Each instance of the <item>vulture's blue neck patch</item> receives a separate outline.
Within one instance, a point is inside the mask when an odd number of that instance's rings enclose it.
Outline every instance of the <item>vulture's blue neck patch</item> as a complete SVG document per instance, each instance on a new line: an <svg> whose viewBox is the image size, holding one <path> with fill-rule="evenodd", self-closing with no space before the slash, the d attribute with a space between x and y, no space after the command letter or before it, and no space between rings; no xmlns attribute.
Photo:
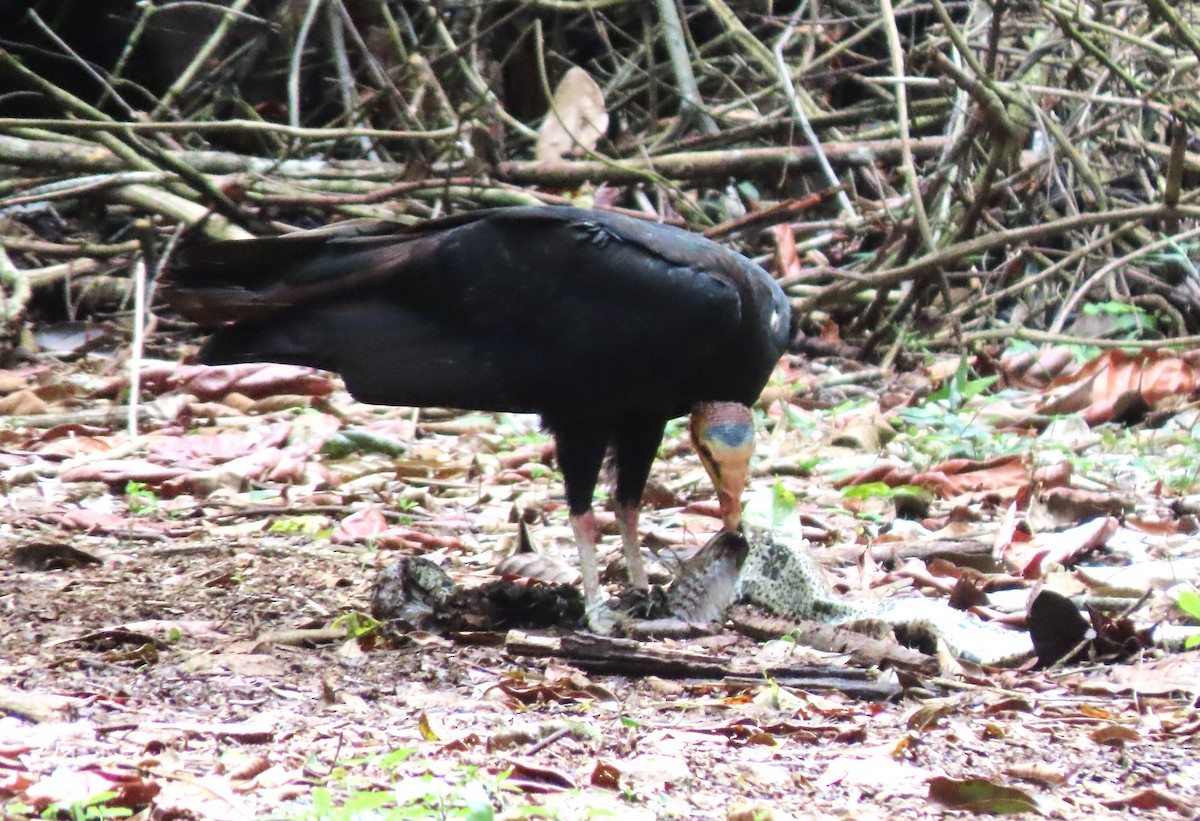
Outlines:
<svg viewBox="0 0 1200 821"><path fill-rule="evenodd" d="M754 434L753 425L742 422L719 422L706 425L704 429L705 438L729 448L741 448L752 444Z"/></svg>

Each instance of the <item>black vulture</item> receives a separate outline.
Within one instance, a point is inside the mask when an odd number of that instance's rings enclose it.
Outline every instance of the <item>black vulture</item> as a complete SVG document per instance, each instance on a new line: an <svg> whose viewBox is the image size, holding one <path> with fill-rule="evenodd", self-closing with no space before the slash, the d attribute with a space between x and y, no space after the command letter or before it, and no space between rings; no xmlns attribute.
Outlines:
<svg viewBox="0 0 1200 821"><path fill-rule="evenodd" d="M753 436L750 411L788 342L790 311L785 295L768 273L741 255L685 230L600 210L545 206L492 209L452 216L408 227L386 222L352 222L271 238L219 242L189 249L165 280L168 303L213 333L198 356L206 364L266 361L319 367L340 373L351 396L368 403L539 413L555 439L589 607L601 601L592 498L605 455L611 452L616 472L614 503L632 585L648 586L637 535L638 506L668 420L690 412L692 440L716 488L725 528L737 529Z"/></svg>

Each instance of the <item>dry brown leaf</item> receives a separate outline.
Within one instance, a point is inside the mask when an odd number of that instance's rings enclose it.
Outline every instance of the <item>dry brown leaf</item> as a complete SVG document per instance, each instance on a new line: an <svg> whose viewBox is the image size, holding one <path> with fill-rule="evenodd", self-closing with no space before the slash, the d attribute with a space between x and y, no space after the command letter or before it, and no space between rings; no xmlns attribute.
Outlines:
<svg viewBox="0 0 1200 821"><path fill-rule="evenodd" d="M348 544L373 540L388 529L387 520L380 511L372 509L366 509L357 511L342 519L331 536L331 541L337 544Z"/></svg>
<svg viewBox="0 0 1200 821"><path fill-rule="evenodd" d="M517 553L502 560L495 570L500 575L527 578L550 583L560 583L575 584L580 578L578 570L571 564L557 557L540 553Z"/></svg>
<svg viewBox="0 0 1200 821"><path fill-rule="evenodd" d="M150 451L151 455L167 461L180 462L199 460L210 463L220 463L255 452L262 448L280 446L287 438L291 429L289 424L283 422L258 426L246 430L184 436L169 436L160 438L151 445Z"/></svg>
<svg viewBox="0 0 1200 821"><path fill-rule="evenodd" d="M1138 792L1101 802L1104 806L1114 809L1145 810L1166 809L1174 811L1182 817L1193 817L1197 806L1194 801L1190 801L1157 788L1149 788Z"/></svg>
<svg viewBox="0 0 1200 821"><path fill-rule="evenodd" d="M187 468L160 464L144 459L127 459L123 460L104 460L76 466L64 471L59 478L64 482L102 482L122 488L129 482L140 482L150 486L158 486L170 480L179 478L190 472Z"/></svg>
<svg viewBox="0 0 1200 821"><path fill-rule="evenodd" d="M961 459L949 460L933 467L928 471L911 476L907 483L922 487L944 498L949 498L966 493L1001 491L1012 493L1029 482L1029 468L1025 458L1018 456L1009 456L983 461Z"/></svg>
<svg viewBox="0 0 1200 821"><path fill-rule="evenodd" d="M178 366L170 376L169 383L172 388L189 393L202 400L212 401L235 391L256 400L279 394L299 394L305 396L328 396L334 389L334 381L312 368L266 363L249 363L234 365L210 366Z"/></svg>
<svg viewBox="0 0 1200 821"><path fill-rule="evenodd" d="M92 769L82 770L69 770L65 768L35 782L24 791L23 799L38 809L44 809L51 804L86 805L89 800L103 793L115 793L113 797L103 802L103 807L132 809L144 806L158 794L160 788L156 783L124 774L114 774Z"/></svg>
<svg viewBox="0 0 1200 821"><path fill-rule="evenodd" d="M33 390L24 389L7 395L0 398L0 416L21 415L34 415L47 413L50 405L38 396Z"/></svg>
<svg viewBox="0 0 1200 821"><path fill-rule="evenodd" d="M1200 385L1200 372L1184 358L1167 351L1143 351L1133 354L1118 350L1109 350L1096 357L1071 375L1055 380L1048 390L1061 392L1065 387L1086 389L1081 396L1085 403L1081 408L1085 420L1092 425L1112 419L1133 402L1140 402L1147 408L1153 408L1171 397L1186 397L1195 393ZM1047 400L1042 409L1044 413L1065 412L1067 408L1059 395Z"/></svg>
<svg viewBox="0 0 1200 821"><path fill-rule="evenodd" d="M235 792L233 788L225 778L213 775L196 778L180 773L163 783L163 789L154 802L154 817L176 818L183 817L203 818L207 821L247 821L255 816L250 808Z"/></svg>
<svg viewBox="0 0 1200 821"><path fill-rule="evenodd" d="M794 232L790 224L778 224L770 228L775 239L774 256L775 264L774 268L776 277L780 278L800 276L802 268L797 252Z"/></svg>
<svg viewBox="0 0 1200 821"><path fill-rule="evenodd" d="M999 360L998 368L1007 386L1040 390L1046 388L1055 378L1069 378L1069 371L1074 361L1073 351L1064 346L1040 349L1037 353L1024 352Z"/></svg>
<svg viewBox="0 0 1200 821"><path fill-rule="evenodd" d="M1025 578L1040 578L1049 564L1069 566L1082 555L1104 545L1112 535L1120 529L1120 523L1113 517L1100 517L1061 532L1037 534L1027 542L1012 541L1005 547L1003 557L1005 561Z"/></svg>
<svg viewBox="0 0 1200 821"><path fill-rule="evenodd" d="M602 90L588 72L578 67L572 67L563 77L556 88L551 106L540 128L536 153L538 161L556 161L573 154L591 152L607 130L609 121Z"/></svg>

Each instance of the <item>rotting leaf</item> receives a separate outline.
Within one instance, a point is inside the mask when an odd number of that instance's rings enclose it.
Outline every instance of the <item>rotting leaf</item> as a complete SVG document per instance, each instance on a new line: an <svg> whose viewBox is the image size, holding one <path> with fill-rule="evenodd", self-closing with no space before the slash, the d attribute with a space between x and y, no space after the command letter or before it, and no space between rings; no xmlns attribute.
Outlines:
<svg viewBox="0 0 1200 821"><path fill-rule="evenodd" d="M928 797L931 803L950 809L962 809L978 813L1001 814L1012 814L1030 812L1042 813L1041 805L1035 797L1020 789L1002 786L986 779L956 779L945 777L930 778Z"/></svg>

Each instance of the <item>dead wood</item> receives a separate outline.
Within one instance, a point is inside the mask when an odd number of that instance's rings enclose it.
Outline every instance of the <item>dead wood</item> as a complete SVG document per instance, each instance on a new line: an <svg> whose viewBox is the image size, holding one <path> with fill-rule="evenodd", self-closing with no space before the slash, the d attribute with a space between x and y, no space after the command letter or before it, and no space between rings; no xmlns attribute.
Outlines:
<svg viewBox="0 0 1200 821"><path fill-rule="evenodd" d="M506 634L505 649L512 655L539 657L552 656L566 660L591 672L618 675L689 679L729 679L737 681L760 680L764 674L784 686L815 690L836 690L858 698L877 699L891 698L899 692L899 686L890 678L869 670L822 664L772 666L761 670L745 663L739 663L728 657L717 657L705 652L649 645L633 640L584 634L561 636L537 635L514 630Z"/></svg>

